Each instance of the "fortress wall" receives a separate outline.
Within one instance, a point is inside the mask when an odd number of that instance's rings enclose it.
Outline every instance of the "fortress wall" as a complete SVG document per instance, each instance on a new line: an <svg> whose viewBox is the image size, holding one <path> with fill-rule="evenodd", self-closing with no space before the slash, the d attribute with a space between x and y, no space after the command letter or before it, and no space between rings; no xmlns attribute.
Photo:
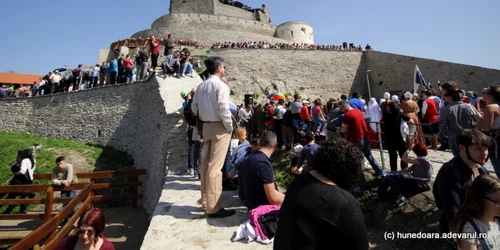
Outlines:
<svg viewBox="0 0 500 250"><path fill-rule="evenodd" d="M169 118L165 112L164 102L158 90L159 86L155 81L147 83L134 83L82 91L30 98L0 100L0 128L10 132L25 132L41 136L53 138L76 140L88 143L110 146L128 152L133 156L135 168L147 168L147 174L143 179L143 185L140 192L145 195L141 202L147 213L151 215L158 201L164 182L166 160L167 144L173 121L178 121L178 117Z"/></svg>
<svg viewBox="0 0 500 250"><path fill-rule="evenodd" d="M170 15L165 15L157 19L152 25L152 29L147 32L143 31L139 33L140 35L149 34L154 35L159 38L166 38L168 34L172 33L176 38L194 40L202 43L206 45L211 45L217 42L233 41L237 42L248 41L264 41L272 43L291 43L288 41L273 37L275 32L276 26L270 24L231 17L197 14L174 14ZM138 37L136 32L132 37Z"/></svg>
<svg viewBox="0 0 500 250"><path fill-rule="evenodd" d="M154 35L151 29L145 29L147 30L143 30L135 33L130 37L135 38L147 38L152 36L153 35Z"/></svg>
<svg viewBox="0 0 500 250"><path fill-rule="evenodd" d="M482 88L500 84L500 70L484 68L475 66L454 63L408 56L375 51L366 51L367 63L367 69L372 70L369 74L371 87L372 91L372 95L378 99L382 98L384 92L388 91L392 94L401 94L402 91L413 90L414 72L415 66L417 64L426 81L430 81L436 90L438 80L442 83L448 80L452 80L458 83L460 88L467 90L481 92Z"/></svg>
<svg viewBox="0 0 500 250"><path fill-rule="evenodd" d="M215 14L214 6L215 2L219 2L216 0L208 0L210 1L204 0L170 0L170 9L169 13L177 14L178 13L194 13L211 14Z"/></svg>
<svg viewBox="0 0 500 250"><path fill-rule="evenodd" d="M227 16L239 18L249 20L256 20L256 19L253 13L249 11L244 10L240 8L223 4L216 0L215 3L215 15L223 16Z"/></svg>
<svg viewBox="0 0 500 250"><path fill-rule="evenodd" d="M367 90L364 79L365 65L362 52L317 51L307 50L284 50L262 49L212 49L209 55L224 57L226 64L226 73L231 89L238 97L248 93L258 93L261 99L266 89L270 92L274 91L274 86L282 93L294 93L298 91L303 97L315 99L319 97L323 100L333 97L339 98L341 94L347 93L353 89L363 92Z"/></svg>
<svg viewBox="0 0 500 250"><path fill-rule="evenodd" d="M172 14L170 15L164 15L153 22L151 26L152 29L160 29L164 28L181 32L184 29L202 30L208 28L208 29L225 30L239 30L273 37L277 26L271 24L255 21L232 17L200 14Z"/></svg>

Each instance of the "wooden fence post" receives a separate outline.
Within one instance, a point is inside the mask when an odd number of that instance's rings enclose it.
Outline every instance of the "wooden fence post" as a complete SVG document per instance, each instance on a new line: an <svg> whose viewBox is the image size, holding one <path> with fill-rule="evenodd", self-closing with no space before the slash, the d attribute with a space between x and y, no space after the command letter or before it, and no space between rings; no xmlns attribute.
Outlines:
<svg viewBox="0 0 500 250"><path fill-rule="evenodd" d="M137 208L137 198L134 198L132 201L132 206L133 208ZM138 194L138 186L134 186L136 187L133 187L133 194L136 195ZM138 182L138 175L133 175L132 177L132 181L137 182Z"/></svg>
<svg viewBox="0 0 500 250"><path fill-rule="evenodd" d="M54 196L54 187L50 186L47 190L46 195L45 211L44 216L44 222L48 222L52 217L53 206ZM49 241L54 238L56 234L56 230L54 230L48 235L47 240L48 241Z"/></svg>
<svg viewBox="0 0 500 250"><path fill-rule="evenodd" d="M90 192L89 191L89 196L93 198L95 194L94 191L93 186L95 183L95 179L90 179L90 181L92 184L92 188ZM92 201L89 205L89 209L94 208L94 201Z"/></svg>

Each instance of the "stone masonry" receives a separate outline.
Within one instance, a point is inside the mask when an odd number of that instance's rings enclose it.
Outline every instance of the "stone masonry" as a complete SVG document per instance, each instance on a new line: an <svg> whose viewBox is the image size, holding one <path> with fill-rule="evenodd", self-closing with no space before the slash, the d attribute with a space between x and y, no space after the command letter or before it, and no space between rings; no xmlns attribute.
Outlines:
<svg viewBox="0 0 500 250"><path fill-rule="evenodd" d="M303 98L320 98L324 100L331 97L338 97L342 94L350 92L352 87L366 84L364 69L363 52L357 52L319 51L303 50L248 49L247 49L211 49L210 56L221 56L226 62L226 74L230 82L230 86L235 95L242 96L246 93L254 93L259 95L260 99L267 93L277 90L283 93L300 93Z"/></svg>
<svg viewBox="0 0 500 250"><path fill-rule="evenodd" d="M178 110L181 106L182 100L179 95L181 89L190 89L200 82L200 78L196 74L196 78L187 77L183 79L169 78L165 80L161 78L154 78L149 82L118 85L82 91L29 98L0 100L0 128L5 131L14 132L25 132L45 137L75 140L88 143L110 146L128 152L133 156L135 168L147 168L147 174L143 179L144 184L140 191L145 195L141 202L147 214L151 215L158 201L167 171L166 166L173 166L173 171L187 168L187 146L185 125L182 117Z"/></svg>
<svg viewBox="0 0 500 250"><path fill-rule="evenodd" d="M287 50L265 49L211 49L210 56L223 56L227 65L226 73L233 91L238 97L242 97L245 93L256 93L262 100L263 94L277 90L283 93L293 94L297 92L304 97L313 99L318 98L325 100L332 97L339 98L341 94L347 94L356 91L360 92L364 98L368 100L368 89L366 71L370 69L369 75L372 96L380 99L386 91L399 95L405 91L413 89L413 77L415 65L418 65L425 79L432 82L434 87L437 88L437 81L455 80L462 89L480 92L482 88L498 84L500 80L500 70L484 68L473 66L374 51L362 52L329 51L313 50Z"/></svg>

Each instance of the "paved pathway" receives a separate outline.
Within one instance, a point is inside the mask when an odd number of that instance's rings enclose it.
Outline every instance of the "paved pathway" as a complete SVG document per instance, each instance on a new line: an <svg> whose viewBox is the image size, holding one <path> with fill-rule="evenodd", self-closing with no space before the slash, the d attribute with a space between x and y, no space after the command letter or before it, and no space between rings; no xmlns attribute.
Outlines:
<svg viewBox="0 0 500 250"><path fill-rule="evenodd" d="M231 192L225 191L222 198L224 207L232 208L237 211L236 215L228 218L218 219L211 219L206 217L199 203L200 194L199 187L200 184L198 180L184 176L168 176L158 205L155 211L148 231L144 239L144 242L141 248L143 250L169 249L173 250L180 249L253 249L272 249L272 245L262 245L258 243L231 242L231 238L238 227L242 223L248 218L246 209L239 200L236 191ZM434 178L442 164L452 158L451 152L447 152L431 150L428 157L434 166ZM380 161L380 151L372 150L373 155ZM384 157L386 161L386 169L389 169L388 158L388 153L384 151ZM487 164L487 168L492 171L491 165Z"/></svg>

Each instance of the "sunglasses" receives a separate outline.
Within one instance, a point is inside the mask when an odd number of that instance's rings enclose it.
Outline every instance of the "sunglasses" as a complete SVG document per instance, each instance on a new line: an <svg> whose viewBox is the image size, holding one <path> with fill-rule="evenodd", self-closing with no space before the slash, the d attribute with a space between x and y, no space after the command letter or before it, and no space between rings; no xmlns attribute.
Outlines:
<svg viewBox="0 0 500 250"><path fill-rule="evenodd" d="M482 93L483 95L488 94L488 93L487 89L483 89L485 90L482 90Z"/></svg>
<svg viewBox="0 0 500 250"><path fill-rule="evenodd" d="M497 206L495 207L499 207L500 209L500 201L496 201L486 196L485 195L485 199L486 199L492 202Z"/></svg>
<svg viewBox="0 0 500 250"><path fill-rule="evenodd" d="M78 229L77 232L77 234L82 234L86 233L89 237L90 236L94 235L95 231L91 229L90 230Z"/></svg>

